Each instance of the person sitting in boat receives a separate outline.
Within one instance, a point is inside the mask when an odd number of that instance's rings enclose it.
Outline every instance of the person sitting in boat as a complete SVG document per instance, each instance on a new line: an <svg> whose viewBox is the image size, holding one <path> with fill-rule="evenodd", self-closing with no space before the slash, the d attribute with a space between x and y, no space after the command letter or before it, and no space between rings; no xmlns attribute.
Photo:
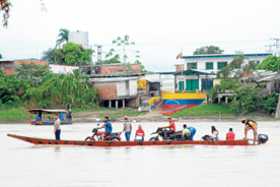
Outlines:
<svg viewBox="0 0 280 187"><path fill-rule="evenodd" d="M211 135L213 139L213 141L215 141L219 140L219 136L218 138L219 135L219 132L216 128L215 126L211 126Z"/></svg>
<svg viewBox="0 0 280 187"><path fill-rule="evenodd" d="M40 112L37 114L36 115L35 119L37 122L42 121L42 113Z"/></svg>
<svg viewBox="0 0 280 187"><path fill-rule="evenodd" d="M144 140L145 133L144 130L143 130L141 125L139 125L137 131L136 129L135 138L136 141L140 141L143 142Z"/></svg>
<svg viewBox="0 0 280 187"><path fill-rule="evenodd" d="M255 144L257 141L257 123L253 120L249 119L245 119L240 122L244 124L245 124L244 133L244 137L245 135L244 139L247 139L248 131L251 130L253 131L254 141Z"/></svg>
<svg viewBox="0 0 280 187"><path fill-rule="evenodd" d="M188 128L186 124L183 125L182 135L182 139L185 140L189 140L191 136L191 132Z"/></svg>
<svg viewBox="0 0 280 187"><path fill-rule="evenodd" d="M106 138L106 137L111 135L113 130L112 128L112 124L109 118L109 116L105 116L104 124L100 127L100 129L103 128L105 129L104 138L105 140Z"/></svg>
<svg viewBox="0 0 280 187"><path fill-rule="evenodd" d="M162 129L167 129L164 134L165 139L166 138L175 133L176 131L176 129L175 120L174 120L170 117L168 117L168 121L169 125L164 127L159 127Z"/></svg>
<svg viewBox="0 0 280 187"><path fill-rule="evenodd" d="M187 126L187 128L190 132L189 140L193 140L194 137L196 133L196 128L189 126Z"/></svg>
<svg viewBox="0 0 280 187"><path fill-rule="evenodd" d="M231 141L235 140L235 133L234 133L232 128L229 128L229 130L226 135L226 139L227 141Z"/></svg>

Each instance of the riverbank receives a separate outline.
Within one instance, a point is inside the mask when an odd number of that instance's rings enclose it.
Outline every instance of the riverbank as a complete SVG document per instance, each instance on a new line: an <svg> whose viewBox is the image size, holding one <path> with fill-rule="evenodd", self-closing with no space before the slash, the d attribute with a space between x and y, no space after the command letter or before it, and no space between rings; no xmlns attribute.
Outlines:
<svg viewBox="0 0 280 187"><path fill-rule="evenodd" d="M275 121L275 118L266 114L260 113L253 113L245 115L236 115L228 106L222 105L203 105L189 109L185 109L176 113L171 116L175 118L179 121L239 121L244 118L250 118L259 121ZM124 116L129 116L130 120L141 122L163 122L167 120L167 116L162 115L159 110L155 110L151 112L139 112L138 110L130 108L120 109L94 108L90 109L73 109L73 122L78 123L95 122L104 119L104 115L109 115L113 121L122 121ZM0 123L3 124L24 123L28 123L32 119L32 115L23 107L18 107L14 108L10 108L0 109Z"/></svg>

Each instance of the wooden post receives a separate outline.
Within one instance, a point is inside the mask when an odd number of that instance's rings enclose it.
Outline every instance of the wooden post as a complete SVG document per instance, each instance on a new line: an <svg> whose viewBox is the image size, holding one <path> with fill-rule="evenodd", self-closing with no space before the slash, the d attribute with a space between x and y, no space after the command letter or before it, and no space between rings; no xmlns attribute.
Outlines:
<svg viewBox="0 0 280 187"><path fill-rule="evenodd" d="M115 100L115 108L118 109L118 100Z"/></svg>
<svg viewBox="0 0 280 187"><path fill-rule="evenodd" d="M280 118L280 93L278 97L278 102L275 114L275 118Z"/></svg>
<svg viewBox="0 0 280 187"><path fill-rule="evenodd" d="M112 106L112 102L113 101L109 100L109 108L113 107Z"/></svg>
<svg viewBox="0 0 280 187"><path fill-rule="evenodd" d="M226 96L225 99L225 103L228 104L228 96Z"/></svg>
<svg viewBox="0 0 280 187"><path fill-rule="evenodd" d="M123 99L122 102L122 107L125 108L125 99Z"/></svg>

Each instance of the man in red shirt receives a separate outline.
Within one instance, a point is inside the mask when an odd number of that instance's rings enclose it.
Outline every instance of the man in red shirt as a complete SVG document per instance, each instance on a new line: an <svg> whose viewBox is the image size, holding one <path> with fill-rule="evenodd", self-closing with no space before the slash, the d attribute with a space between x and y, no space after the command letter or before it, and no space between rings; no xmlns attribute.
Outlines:
<svg viewBox="0 0 280 187"><path fill-rule="evenodd" d="M168 121L169 125L164 127L160 127L163 129L169 129L165 131L164 136L166 138L167 138L171 135L176 132L176 129L175 120L174 120L170 117L168 117Z"/></svg>
<svg viewBox="0 0 280 187"><path fill-rule="evenodd" d="M227 141L231 141L235 140L235 133L234 133L232 128L230 128L226 135L226 139Z"/></svg>
<svg viewBox="0 0 280 187"><path fill-rule="evenodd" d="M144 131L141 126L142 125L139 125L137 130L136 131L135 136L135 140L138 140L139 137L141 141L144 141L145 132Z"/></svg>

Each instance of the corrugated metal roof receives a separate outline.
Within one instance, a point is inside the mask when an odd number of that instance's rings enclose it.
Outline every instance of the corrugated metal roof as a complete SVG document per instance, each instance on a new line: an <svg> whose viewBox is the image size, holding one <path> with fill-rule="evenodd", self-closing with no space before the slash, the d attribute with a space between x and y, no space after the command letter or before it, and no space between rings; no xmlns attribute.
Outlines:
<svg viewBox="0 0 280 187"><path fill-rule="evenodd" d="M208 54L204 55L197 55L187 56L183 56L180 58L184 59L188 59L205 58L230 58L235 57L241 55L239 54ZM246 57L264 57L272 55L272 53L249 53L247 54L241 54L244 55Z"/></svg>
<svg viewBox="0 0 280 187"><path fill-rule="evenodd" d="M1 60L0 58L0 62L9 61L29 61L27 60L32 61L38 61L42 59L31 58L21 59L12 59L2 58Z"/></svg>

